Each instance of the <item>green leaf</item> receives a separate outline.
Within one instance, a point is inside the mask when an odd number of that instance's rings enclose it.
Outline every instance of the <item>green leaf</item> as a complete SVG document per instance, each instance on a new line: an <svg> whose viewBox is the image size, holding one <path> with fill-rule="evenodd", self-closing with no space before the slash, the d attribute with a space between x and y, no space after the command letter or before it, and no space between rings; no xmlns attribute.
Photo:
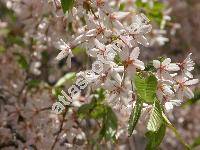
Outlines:
<svg viewBox="0 0 200 150"><path fill-rule="evenodd" d="M160 104L158 100L156 99L155 98L154 103L150 116L150 118L147 124L147 129L150 131L154 131L152 132L158 131L160 127L163 122L162 109Z"/></svg>
<svg viewBox="0 0 200 150"><path fill-rule="evenodd" d="M16 55L17 61L18 63L21 68L26 70L27 68L28 70L29 65L26 59L22 54L18 53L14 53L15 57Z"/></svg>
<svg viewBox="0 0 200 150"><path fill-rule="evenodd" d="M105 114L105 106L101 104L98 105L92 110L90 114L91 116L91 118L98 119L103 118L103 117Z"/></svg>
<svg viewBox="0 0 200 150"><path fill-rule="evenodd" d="M100 141L102 138L105 138L105 140L110 140L114 141L116 139L115 137L117 130L117 118L115 114L109 106L106 106L106 111L105 115L103 119L103 123L102 128L99 134L100 135L99 137Z"/></svg>
<svg viewBox="0 0 200 150"><path fill-rule="evenodd" d="M150 3L146 2L142 2L142 0L136 0L135 4L136 6L140 11L141 12L145 13L148 18L152 21L156 22L159 26L160 25L163 18L163 12L165 8L165 6L163 2L155 1L154 1L152 6Z"/></svg>
<svg viewBox="0 0 200 150"><path fill-rule="evenodd" d="M96 103L90 102L92 103L85 104L81 106L78 110L78 116L82 119L90 118L91 114L90 116L90 112L92 111L93 108L94 110L95 104Z"/></svg>
<svg viewBox="0 0 200 150"><path fill-rule="evenodd" d="M119 65L123 65L122 62L121 58L120 57L118 53L116 56L115 54L114 62Z"/></svg>
<svg viewBox="0 0 200 150"><path fill-rule="evenodd" d="M28 88L30 89L35 88L39 85L41 81L40 80L32 79L33 80L29 80L27 83Z"/></svg>
<svg viewBox="0 0 200 150"><path fill-rule="evenodd" d="M136 101L136 103L131 113L128 124L128 129L129 135L132 135L134 129L138 121L141 114L142 107L143 103L141 99L141 98L138 97Z"/></svg>
<svg viewBox="0 0 200 150"><path fill-rule="evenodd" d="M198 139L197 137L191 145L191 148L196 148L194 147L200 146L200 137L198 137Z"/></svg>
<svg viewBox="0 0 200 150"><path fill-rule="evenodd" d="M66 73L64 76L59 79L55 85L55 87L59 87L64 85L67 81L73 80L76 76L77 75L73 72L69 72L71 73Z"/></svg>
<svg viewBox="0 0 200 150"><path fill-rule="evenodd" d="M14 44L16 44L20 46L24 46L24 44L23 40L21 36L13 35L9 34L7 38L7 44L10 46Z"/></svg>
<svg viewBox="0 0 200 150"><path fill-rule="evenodd" d="M123 11L125 8L125 3L121 3L119 9L121 11Z"/></svg>
<svg viewBox="0 0 200 150"><path fill-rule="evenodd" d="M135 78L135 84L137 93L142 99L143 100L148 103L153 103L153 101L156 96L157 80L155 76L153 75L151 75L147 77L142 77L138 75L136 75Z"/></svg>
<svg viewBox="0 0 200 150"><path fill-rule="evenodd" d="M61 0L61 5L64 13L66 13L66 11L67 11L73 7L74 1L75 0Z"/></svg>
<svg viewBox="0 0 200 150"><path fill-rule="evenodd" d="M160 127L158 131L155 132L149 131L146 133L146 136L148 140L146 147L146 150L154 150L159 146L163 139L165 135L166 129L166 124L163 123Z"/></svg>
<svg viewBox="0 0 200 150"><path fill-rule="evenodd" d="M102 121L102 125L101 129L99 133L99 139L97 140L102 140L103 138L106 140L115 140L115 136L117 131L117 118L115 114L110 107L103 104L98 104L96 100L93 100L91 103L82 105L78 110L78 116L82 119L86 119L91 118L95 119L100 120Z"/></svg>
<svg viewBox="0 0 200 150"><path fill-rule="evenodd" d="M145 70L143 71L152 72L156 72L156 68L153 66L153 62L148 63L145 67Z"/></svg>
<svg viewBox="0 0 200 150"><path fill-rule="evenodd" d="M52 88L52 94L56 97L58 98L59 95L63 95L61 93L62 89L59 87L56 87Z"/></svg>
<svg viewBox="0 0 200 150"><path fill-rule="evenodd" d="M96 102L99 103L97 102L101 103L105 98L105 90L102 88L98 88L94 93L94 97L93 98L98 101Z"/></svg>

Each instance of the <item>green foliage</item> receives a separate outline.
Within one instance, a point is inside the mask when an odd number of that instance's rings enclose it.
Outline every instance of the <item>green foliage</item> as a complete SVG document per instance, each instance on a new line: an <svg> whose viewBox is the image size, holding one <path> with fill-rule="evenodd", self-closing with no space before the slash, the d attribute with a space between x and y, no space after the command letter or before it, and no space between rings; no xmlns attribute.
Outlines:
<svg viewBox="0 0 200 150"><path fill-rule="evenodd" d="M96 101L97 99L99 103L100 102L104 100L105 98L105 90L102 88L97 88L99 89L95 90L93 99L94 98Z"/></svg>
<svg viewBox="0 0 200 150"><path fill-rule="evenodd" d="M123 11L125 7L125 3L121 3L119 9L121 11Z"/></svg>
<svg viewBox="0 0 200 150"><path fill-rule="evenodd" d="M152 110L150 116L150 118L147 124L147 128L149 131L153 131L154 132L158 131L163 122L162 111L161 105L160 104L158 100L156 99L154 99L154 102Z"/></svg>
<svg viewBox="0 0 200 150"><path fill-rule="evenodd" d="M75 72L70 72L68 73L67 73L57 81L57 83L53 86L52 90L52 94L58 98L59 95L63 95L61 94L62 88L60 87L63 87L67 82L71 82L74 78L75 80L76 74Z"/></svg>
<svg viewBox="0 0 200 150"><path fill-rule="evenodd" d="M61 5L64 13L65 13L70 9L73 7L74 1L75 0L61 0Z"/></svg>
<svg viewBox="0 0 200 150"><path fill-rule="evenodd" d="M117 55L119 54L115 55L114 62L118 65L123 65L122 62L122 61L119 55Z"/></svg>
<svg viewBox="0 0 200 150"><path fill-rule="evenodd" d="M59 79L55 85L55 87L59 87L62 86L67 82L71 81L76 77L76 73L72 72L68 72L70 73L67 73L62 77Z"/></svg>
<svg viewBox="0 0 200 150"><path fill-rule="evenodd" d="M61 93L62 90L61 87L54 87L52 90L52 94L56 97L58 98L59 95L63 95ZM57 100L58 100L58 99L57 98Z"/></svg>
<svg viewBox="0 0 200 150"><path fill-rule="evenodd" d="M86 53L86 49L82 47L78 47L78 46L74 48L73 49L73 54L78 56L79 55L82 53L86 54L84 53Z"/></svg>
<svg viewBox="0 0 200 150"><path fill-rule="evenodd" d="M103 104L100 104L96 101L98 100L92 100L92 102L87 104L82 105L78 110L78 116L82 119L87 119L91 118L96 119L103 118L105 110L105 108Z"/></svg>
<svg viewBox="0 0 200 150"><path fill-rule="evenodd" d="M135 2L137 8L142 12L145 13L150 20L154 21L160 25L163 17L163 11L165 7L165 5L161 2L157 1L157 0L153 2L153 6L148 2L142 2L142 0L136 0L136 4Z"/></svg>
<svg viewBox="0 0 200 150"><path fill-rule="evenodd" d="M136 101L136 103L131 113L128 124L128 129L129 135L132 135L134 129L138 121L141 114L142 107L143 103L140 97L138 97Z"/></svg>
<svg viewBox="0 0 200 150"><path fill-rule="evenodd" d="M163 139L165 135L166 129L166 124L162 124L158 130L158 131L155 132L149 131L145 134L148 140L146 147L146 150L154 150L159 146Z"/></svg>
<svg viewBox="0 0 200 150"><path fill-rule="evenodd" d="M31 79L33 80L29 80L27 83L28 89L30 89L38 87L41 81L36 79Z"/></svg>
<svg viewBox="0 0 200 150"><path fill-rule="evenodd" d="M115 135L117 131L117 117L110 107L102 103L102 100L105 98L103 94L104 92L101 88L94 93L99 94L99 96L94 96L93 100L90 103L82 105L78 110L78 116L82 119L91 119L91 118L101 121L101 131L100 129L98 140L100 140L101 142L102 139L114 141L115 139Z"/></svg>
<svg viewBox="0 0 200 150"><path fill-rule="evenodd" d="M138 94L140 98L141 97L144 102L149 103L153 103L154 99L156 96L157 80L155 76L153 75L149 75L146 77L141 77L140 75L136 75L135 78L135 83L137 94Z"/></svg>
<svg viewBox="0 0 200 150"><path fill-rule="evenodd" d="M7 45L9 46L13 46L11 45L16 44L20 46L24 46L24 44L23 40L21 36L9 34L7 37Z"/></svg>
<svg viewBox="0 0 200 150"><path fill-rule="evenodd" d="M21 55L23 54L18 53L14 53L15 57L16 55L17 61L17 62L22 69L27 70L29 67L29 65L25 57L26 56Z"/></svg>
<svg viewBox="0 0 200 150"><path fill-rule="evenodd" d="M190 146L191 148L195 148L199 146L200 146L200 137L199 137L197 138L196 138L192 144Z"/></svg>
<svg viewBox="0 0 200 150"><path fill-rule="evenodd" d="M100 139L105 138L105 140L110 140L114 141L116 139L115 137L117 130L117 126L118 126L117 122L117 118L115 114L110 107L106 106L105 105L106 110L105 108L105 114L103 118L102 128L99 134L99 139L102 140Z"/></svg>
<svg viewBox="0 0 200 150"><path fill-rule="evenodd" d="M145 70L143 71L152 72L156 72L156 68L153 66L153 62L148 63L145 67Z"/></svg>

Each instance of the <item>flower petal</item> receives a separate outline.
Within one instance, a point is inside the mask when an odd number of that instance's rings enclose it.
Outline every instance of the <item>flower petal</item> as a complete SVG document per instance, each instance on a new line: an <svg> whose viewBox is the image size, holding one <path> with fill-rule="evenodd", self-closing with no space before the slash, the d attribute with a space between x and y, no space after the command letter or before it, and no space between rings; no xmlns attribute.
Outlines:
<svg viewBox="0 0 200 150"><path fill-rule="evenodd" d="M105 50L105 45L101 43L96 39L94 39L95 46L101 50Z"/></svg>
<svg viewBox="0 0 200 150"><path fill-rule="evenodd" d="M194 94L190 88L186 87L184 89L184 93L186 97L190 99L194 97Z"/></svg>
<svg viewBox="0 0 200 150"><path fill-rule="evenodd" d="M115 12L111 14L118 20L120 20L126 17L131 13L129 12Z"/></svg>
<svg viewBox="0 0 200 150"><path fill-rule="evenodd" d="M165 108L167 112L168 112L173 109L173 104L170 102L166 102L165 104Z"/></svg>
<svg viewBox="0 0 200 150"><path fill-rule="evenodd" d="M180 70L179 66L178 65L174 63L170 63L170 64L166 66L166 70L171 71L176 71Z"/></svg>
<svg viewBox="0 0 200 150"><path fill-rule="evenodd" d="M198 83L200 81L197 79L193 79L191 80L187 81L186 80L185 85L193 85Z"/></svg>
<svg viewBox="0 0 200 150"><path fill-rule="evenodd" d="M144 63L141 61L137 59L132 63L139 69L144 70L145 68Z"/></svg>
<svg viewBox="0 0 200 150"><path fill-rule="evenodd" d="M161 62L158 60L153 60L153 66L157 69L161 67Z"/></svg>
<svg viewBox="0 0 200 150"><path fill-rule="evenodd" d="M132 51L130 55L130 59L133 60L137 59L139 57L140 51L139 47L135 47Z"/></svg>
<svg viewBox="0 0 200 150"><path fill-rule="evenodd" d="M135 37L138 43L142 44L142 45L147 47L148 45L149 47L149 44L146 38L142 35L135 35Z"/></svg>
<svg viewBox="0 0 200 150"><path fill-rule="evenodd" d="M63 50L57 55L56 59L59 60L61 60L66 57L67 57L68 53L68 51L64 50Z"/></svg>
<svg viewBox="0 0 200 150"><path fill-rule="evenodd" d="M171 59L170 58L166 58L162 63L163 66L169 65L171 63Z"/></svg>

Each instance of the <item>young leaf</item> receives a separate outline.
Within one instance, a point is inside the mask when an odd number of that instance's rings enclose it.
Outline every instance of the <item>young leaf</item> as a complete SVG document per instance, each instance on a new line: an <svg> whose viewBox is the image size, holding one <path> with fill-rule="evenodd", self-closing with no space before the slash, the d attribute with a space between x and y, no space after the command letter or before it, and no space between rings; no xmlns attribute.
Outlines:
<svg viewBox="0 0 200 150"><path fill-rule="evenodd" d="M142 99L143 100L148 103L153 103L153 101L156 95L157 81L156 77L153 75L147 76L149 77L143 77L145 78L138 76L140 75L136 75L135 80L135 84L137 93Z"/></svg>
<svg viewBox="0 0 200 150"><path fill-rule="evenodd" d="M95 103L88 103L90 104L85 104L81 106L78 110L78 116L83 119L84 118L88 118L90 115L90 111L95 107L94 104Z"/></svg>
<svg viewBox="0 0 200 150"><path fill-rule="evenodd" d="M74 5L74 0L61 0L61 5L64 13L66 13L66 11L68 11L71 7L72 9L73 3Z"/></svg>
<svg viewBox="0 0 200 150"><path fill-rule="evenodd" d="M91 118L98 119L103 118L103 117L105 114L105 105L100 104L98 105L92 110L90 114L91 116Z"/></svg>
<svg viewBox="0 0 200 150"><path fill-rule="evenodd" d="M130 136L131 136L136 125L138 121L141 114L142 107L143 103L140 97L139 96L134 107L131 113L128 124L128 131Z"/></svg>
<svg viewBox="0 0 200 150"><path fill-rule="evenodd" d="M105 138L105 140L115 140L115 136L117 131L117 118L115 114L109 106L107 106L106 109L106 113L103 119L103 123L102 128L100 132L100 141L103 138Z"/></svg>
<svg viewBox="0 0 200 150"><path fill-rule="evenodd" d="M159 146L163 139L165 135L166 129L166 125L164 122L160 127L158 131L155 132L149 131L146 133L146 137L148 138L148 142L146 148L146 150L154 150Z"/></svg>
<svg viewBox="0 0 200 150"><path fill-rule="evenodd" d="M162 111L162 109L158 100L156 99L155 98L153 108L151 114L150 113L150 118L147 124L147 129L150 131L154 131L152 132L158 131L160 127L163 122Z"/></svg>

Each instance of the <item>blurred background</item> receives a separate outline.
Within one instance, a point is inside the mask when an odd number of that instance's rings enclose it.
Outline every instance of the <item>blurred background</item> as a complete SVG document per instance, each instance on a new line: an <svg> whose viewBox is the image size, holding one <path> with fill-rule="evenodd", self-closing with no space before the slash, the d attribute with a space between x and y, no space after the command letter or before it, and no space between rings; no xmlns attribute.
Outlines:
<svg viewBox="0 0 200 150"><path fill-rule="evenodd" d="M0 149L6 150L19 149L42 149L46 150L51 149L91 149L84 146L84 142L81 138L82 124L87 124L87 135L96 135L90 132L96 130L97 126L93 121L88 122L84 122L79 126L80 122L76 121L76 115L71 112L75 118L57 116L51 113L51 106L56 100L60 89L67 89L74 81L73 77L74 73L89 68L89 59L83 48L77 48L73 50L74 56L72 60L72 69L66 68L66 60L54 61L59 51L54 46L55 42L61 37L67 41L76 31L76 24L73 20L63 16L59 7L59 2L49 0L0 0ZM192 58L196 64L194 72L196 78L200 79L200 0L163 0L159 1L137 0L133 1L129 0L122 0L120 7L121 10L125 9L123 4L131 2L137 12L144 12L150 19L154 29L148 36L151 45L147 48L142 47L141 59L146 63L159 57L169 57L175 62L181 61L192 51ZM183 138L186 142L194 145L198 150L200 142L200 99L199 84L195 89L195 97L175 109L169 116L171 121L181 134ZM134 149L139 150L144 149L144 139L143 135L137 134L130 138L126 138L122 137L118 142L110 147L102 144L100 149L107 147L106 149ZM183 150L182 146L171 131L168 130L160 149L167 150ZM63 120L66 122L66 128L62 126Z"/></svg>

